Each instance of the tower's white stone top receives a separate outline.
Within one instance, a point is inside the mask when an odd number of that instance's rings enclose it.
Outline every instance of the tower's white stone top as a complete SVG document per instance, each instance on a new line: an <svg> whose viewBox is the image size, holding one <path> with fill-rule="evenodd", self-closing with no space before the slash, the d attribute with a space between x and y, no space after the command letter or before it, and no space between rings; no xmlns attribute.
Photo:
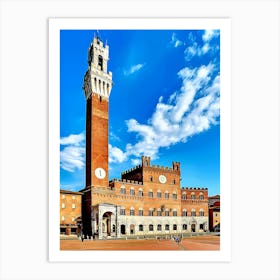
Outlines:
<svg viewBox="0 0 280 280"><path fill-rule="evenodd" d="M89 67L84 77L84 84L83 86L87 100L91 95L93 93L99 94L101 97L109 98L112 86L112 72L107 72L107 66L109 58L109 46L101 41L99 37L94 37L92 42L88 51L88 63Z"/></svg>

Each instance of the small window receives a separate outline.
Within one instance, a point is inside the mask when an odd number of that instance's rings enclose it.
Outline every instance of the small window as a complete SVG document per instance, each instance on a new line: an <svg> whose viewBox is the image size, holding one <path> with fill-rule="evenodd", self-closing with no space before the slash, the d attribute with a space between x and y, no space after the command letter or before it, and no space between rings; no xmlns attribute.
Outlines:
<svg viewBox="0 0 280 280"><path fill-rule="evenodd" d="M123 208L121 209L120 210L120 215L125 215L125 209Z"/></svg>
<svg viewBox="0 0 280 280"><path fill-rule="evenodd" d="M183 224L182 228L183 230L187 230L187 224Z"/></svg>
<svg viewBox="0 0 280 280"><path fill-rule="evenodd" d="M191 195L191 200L195 200L195 194L193 192Z"/></svg>
<svg viewBox="0 0 280 280"><path fill-rule="evenodd" d="M176 179L172 179L172 184L176 184Z"/></svg>
<svg viewBox="0 0 280 280"><path fill-rule="evenodd" d="M151 198L153 198L153 192L151 191L148 192L148 197Z"/></svg>
<svg viewBox="0 0 280 280"><path fill-rule="evenodd" d="M187 216L187 211L185 210L182 211L182 216Z"/></svg>
<svg viewBox="0 0 280 280"><path fill-rule="evenodd" d="M199 200L204 200L204 195L202 194L199 195Z"/></svg>
<svg viewBox="0 0 280 280"><path fill-rule="evenodd" d="M65 219L65 217L63 216L61 216L61 220L64 221Z"/></svg>
<svg viewBox="0 0 280 280"><path fill-rule="evenodd" d="M143 231L143 225L141 223L139 226L139 231Z"/></svg>
<svg viewBox="0 0 280 280"><path fill-rule="evenodd" d="M196 216L196 211L194 210L191 211L191 216Z"/></svg>
<svg viewBox="0 0 280 280"><path fill-rule="evenodd" d="M183 193L182 196L182 200L186 200L187 196L186 198L186 193Z"/></svg>
<svg viewBox="0 0 280 280"><path fill-rule="evenodd" d="M74 196L73 194L72 199L75 200L76 198L75 194Z"/></svg>
<svg viewBox="0 0 280 280"><path fill-rule="evenodd" d="M175 223L173 226L173 230L177 230L177 225Z"/></svg>
<svg viewBox="0 0 280 280"><path fill-rule="evenodd" d="M101 55L99 55L98 58L98 66L100 66L100 68L103 72L103 59Z"/></svg>
<svg viewBox="0 0 280 280"><path fill-rule="evenodd" d="M76 206L73 202L72 207L73 210L74 208L75 210Z"/></svg>
<svg viewBox="0 0 280 280"><path fill-rule="evenodd" d="M157 226L157 231L161 231L162 229L162 227L159 223Z"/></svg>
<svg viewBox="0 0 280 280"><path fill-rule="evenodd" d="M134 216L135 214L135 212L133 208L131 208L130 211L130 216Z"/></svg>
<svg viewBox="0 0 280 280"><path fill-rule="evenodd" d="M169 199L169 193L167 191L165 194L165 199Z"/></svg>
<svg viewBox="0 0 280 280"><path fill-rule="evenodd" d="M204 229L203 224L200 224L200 230L203 230Z"/></svg>
<svg viewBox="0 0 280 280"><path fill-rule="evenodd" d="M65 208L65 203L62 203L61 207L64 208Z"/></svg>
<svg viewBox="0 0 280 280"><path fill-rule="evenodd" d="M161 198L161 192L159 190L157 193L157 198Z"/></svg>
<svg viewBox="0 0 280 280"><path fill-rule="evenodd" d="M120 188L120 192L121 194L125 194L126 192L126 190L124 186Z"/></svg>
<svg viewBox="0 0 280 280"><path fill-rule="evenodd" d="M149 179L150 182L153 182L153 176L150 176Z"/></svg>
<svg viewBox="0 0 280 280"><path fill-rule="evenodd" d="M153 210L150 209L149 212L149 216L153 216Z"/></svg>
<svg viewBox="0 0 280 280"><path fill-rule="evenodd" d="M63 199L65 199L65 195L63 193L62 198Z"/></svg>
<svg viewBox="0 0 280 280"><path fill-rule="evenodd" d="M204 211L201 209L199 213L200 216L204 216Z"/></svg>
<svg viewBox="0 0 280 280"><path fill-rule="evenodd" d="M173 210L173 216L177 216L177 210Z"/></svg>
<svg viewBox="0 0 280 280"><path fill-rule="evenodd" d="M143 210L141 209L139 209L138 214L139 216L143 216Z"/></svg>
<svg viewBox="0 0 280 280"><path fill-rule="evenodd" d="M169 230L169 224L166 224L165 226L165 230Z"/></svg>
<svg viewBox="0 0 280 280"><path fill-rule="evenodd" d="M162 216L162 214L161 210L157 210L157 216Z"/></svg>
<svg viewBox="0 0 280 280"><path fill-rule="evenodd" d="M130 189L130 195L135 195L135 190L134 189Z"/></svg>
<svg viewBox="0 0 280 280"><path fill-rule="evenodd" d="M177 199L177 194L175 193L173 193L172 197L174 198L172 199Z"/></svg>
<svg viewBox="0 0 280 280"><path fill-rule="evenodd" d="M138 192L138 196L143 197L143 190L139 190Z"/></svg>
<svg viewBox="0 0 280 280"><path fill-rule="evenodd" d="M149 231L153 231L153 225L151 223L149 226Z"/></svg>

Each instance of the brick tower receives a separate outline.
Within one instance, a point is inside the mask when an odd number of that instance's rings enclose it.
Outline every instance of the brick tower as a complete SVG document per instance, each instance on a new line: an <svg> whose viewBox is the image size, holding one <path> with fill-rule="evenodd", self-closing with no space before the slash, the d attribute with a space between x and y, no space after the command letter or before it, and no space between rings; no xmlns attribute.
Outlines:
<svg viewBox="0 0 280 280"><path fill-rule="evenodd" d="M83 87L86 99L86 183L83 193L82 215L83 217L83 230L85 234L91 234L92 230L92 225L94 220L92 208L96 202L94 198L94 191L108 188L108 119L109 97L112 86L112 73L107 71L107 65L109 58L109 46L103 44L99 37L94 37L88 51L88 69L85 74Z"/></svg>
<svg viewBox="0 0 280 280"><path fill-rule="evenodd" d="M86 107L86 188L91 187L100 187L104 188L108 187L108 113L109 97L112 86L112 73L107 71L107 65L109 58L109 46L103 44L99 37L95 37L89 48L88 55L88 64L89 66L84 78L84 90L87 102Z"/></svg>

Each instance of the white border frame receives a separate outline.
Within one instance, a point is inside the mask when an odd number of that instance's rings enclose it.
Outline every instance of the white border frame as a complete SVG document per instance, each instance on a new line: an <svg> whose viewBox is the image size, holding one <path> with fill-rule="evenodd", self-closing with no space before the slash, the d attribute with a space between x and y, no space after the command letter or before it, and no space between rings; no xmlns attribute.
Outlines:
<svg viewBox="0 0 280 280"><path fill-rule="evenodd" d="M51 18L49 21L49 218L49 260L57 262L59 261L78 262L114 262L117 260L121 260L125 262L135 262L144 260L147 262L180 262L184 261L193 262L203 262L207 261L216 262L229 262L231 258L231 198L230 194L231 190L231 110L231 75L230 71L231 67L231 22L229 18L204 19L200 18L193 19L181 18L121 18L107 19L103 18L93 19L67 19ZM220 85L221 107L220 113L221 117L221 140L220 149L221 153L220 162L220 189L222 209L221 214L221 221L222 227L219 251L101 251L63 251L59 250L59 188L60 184L59 165L59 135L60 128L59 124L60 108L59 104L60 88L60 58L60 29L84 30L95 29L102 30L106 29L113 30L123 29L127 30L156 29L219 29L221 34L220 39L220 63L221 83Z"/></svg>

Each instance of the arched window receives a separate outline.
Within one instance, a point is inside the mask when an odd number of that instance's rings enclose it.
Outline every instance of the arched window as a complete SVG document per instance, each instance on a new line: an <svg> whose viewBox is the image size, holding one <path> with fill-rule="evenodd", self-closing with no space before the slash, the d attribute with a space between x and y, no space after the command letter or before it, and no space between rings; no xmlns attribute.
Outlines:
<svg viewBox="0 0 280 280"><path fill-rule="evenodd" d="M125 194L126 193L126 189L125 186L121 186L120 188L120 192L121 194Z"/></svg>
<svg viewBox="0 0 280 280"><path fill-rule="evenodd" d="M193 209L191 211L191 216L196 216L196 211L197 210Z"/></svg>
<svg viewBox="0 0 280 280"><path fill-rule="evenodd" d="M165 226L165 230L169 230L169 224L166 224Z"/></svg>
<svg viewBox="0 0 280 280"><path fill-rule="evenodd" d="M130 210L130 216L134 216L135 215L135 211L133 207L131 207Z"/></svg>
<svg viewBox="0 0 280 280"><path fill-rule="evenodd" d="M143 216L143 208L139 208L138 213L139 216Z"/></svg>
<svg viewBox="0 0 280 280"><path fill-rule="evenodd" d="M173 224L173 230L177 230L177 225L175 224Z"/></svg>
<svg viewBox="0 0 280 280"><path fill-rule="evenodd" d="M191 200L195 200L195 193L193 191L191 194Z"/></svg>
<svg viewBox="0 0 280 280"><path fill-rule="evenodd" d="M135 195L135 191L133 187L130 189L130 195Z"/></svg>
<svg viewBox="0 0 280 280"><path fill-rule="evenodd" d="M100 68L103 72L103 58L100 54L98 57L98 66L100 66Z"/></svg>
<svg viewBox="0 0 280 280"><path fill-rule="evenodd" d="M142 197L143 195L143 191L141 187L138 191L138 196Z"/></svg>
<svg viewBox="0 0 280 280"><path fill-rule="evenodd" d="M121 234L125 234L126 232L125 225L121 225Z"/></svg>
<svg viewBox="0 0 280 280"><path fill-rule="evenodd" d="M162 227L159 223L157 226L157 231L161 231L162 229Z"/></svg>
<svg viewBox="0 0 280 280"><path fill-rule="evenodd" d="M153 216L154 209L152 208L150 208L149 211L149 216Z"/></svg>
<svg viewBox="0 0 280 280"><path fill-rule="evenodd" d="M185 209L183 209L182 214L182 216L187 216L187 210Z"/></svg>
<svg viewBox="0 0 280 280"><path fill-rule="evenodd" d="M177 216L177 210L175 209L173 209L173 216Z"/></svg>
<svg viewBox="0 0 280 280"><path fill-rule="evenodd" d="M176 179L172 179L172 184L176 184Z"/></svg>
<svg viewBox="0 0 280 280"><path fill-rule="evenodd" d="M120 215L125 215L125 207L121 207L120 211Z"/></svg>
<svg viewBox="0 0 280 280"><path fill-rule="evenodd" d="M204 196L203 193L200 193L199 196L199 200L204 200Z"/></svg>
<svg viewBox="0 0 280 280"><path fill-rule="evenodd" d="M172 197L173 199L177 199L177 193L173 192Z"/></svg>
<svg viewBox="0 0 280 280"><path fill-rule="evenodd" d="M167 209L165 209L165 216L169 216L169 210Z"/></svg>
<svg viewBox="0 0 280 280"><path fill-rule="evenodd" d="M97 90L97 80L95 76L94 81L94 89Z"/></svg>
<svg viewBox="0 0 280 280"><path fill-rule="evenodd" d="M157 211L157 216L162 216L162 212L160 208L158 208Z"/></svg>
<svg viewBox="0 0 280 280"><path fill-rule="evenodd" d="M153 176L149 176L149 181L152 182L153 182Z"/></svg>
<svg viewBox="0 0 280 280"><path fill-rule="evenodd" d="M143 231L143 225L141 223L139 226L139 231Z"/></svg>
<svg viewBox="0 0 280 280"><path fill-rule="evenodd" d="M169 194L167 190L165 193L165 199L169 199Z"/></svg>
<svg viewBox="0 0 280 280"><path fill-rule="evenodd" d="M159 189L157 192L157 198L161 198L161 191Z"/></svg>
<svg viewBox="0 0 280 280"><path fill-rule="evenodd" d="M199 214L200 216L204 216L204 210L202 209L200 209Z"/></svg>
<svg viewBox="0 0 280 280"><path fill-rule="evenodd" d="M182 227L183 230L187 230L187 224L183 224Z"/></svg>
<svg viewBox="0 0 280 280"><path fill-rule="evenodd" d="M187 196L185 191L182 195L182 200L186 200Z"/></svg>
<svg viewBox="0 0 280 280"><path fill-rule="evenodd" d="M151 223L149 226L149 231L153 231L153 225Z"/></svg>
<svg viewBox="0 0 280 280"><path fill-rule="evenodd" d="M151 190L149 190L148 195L149 198L153 198L153 191Z"/></svg>

